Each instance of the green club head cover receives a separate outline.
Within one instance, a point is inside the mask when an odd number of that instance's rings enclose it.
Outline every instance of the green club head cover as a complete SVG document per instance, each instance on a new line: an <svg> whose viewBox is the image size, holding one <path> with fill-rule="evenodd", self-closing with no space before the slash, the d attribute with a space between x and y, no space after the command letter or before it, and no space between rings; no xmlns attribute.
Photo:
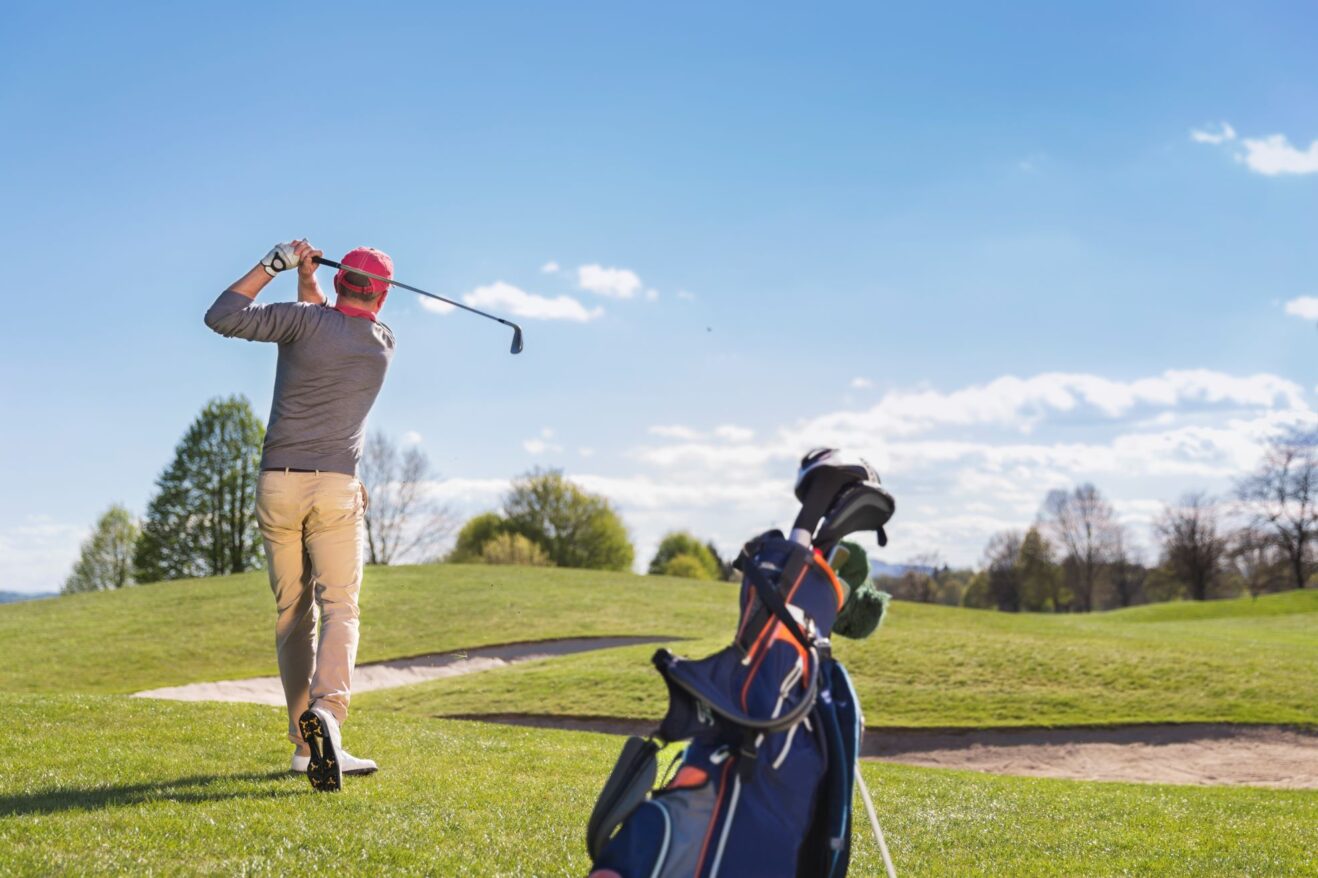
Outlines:
<svg viewBox="0 0 1318 878"><path fill-rule="evenodd" d="M886 612L890 595L875 588L870 579L870 566L868 554L861 545L848 541L842 541L841 545L848 549L849 556L838 571L839 578L845 581L851 588L850 595L842 607L832 629L836 634L852 639L864 639L872 635L879 626Z"/></svg>

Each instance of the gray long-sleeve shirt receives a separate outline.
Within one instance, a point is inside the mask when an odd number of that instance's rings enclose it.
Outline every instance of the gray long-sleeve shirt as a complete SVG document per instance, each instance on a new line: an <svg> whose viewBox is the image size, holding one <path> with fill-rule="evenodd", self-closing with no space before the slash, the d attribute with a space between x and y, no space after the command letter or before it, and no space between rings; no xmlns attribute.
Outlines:
<svg viewBox="0 0 1318 878"><path fill-rule="evenodd" d="M396 344L392 332L385 324L345 314L328 306L303 303L259 304L229 289L220 295L205 315L206 326L227 337L279 343L274 394L264 442L262 467L319 470L354 475L362 452L366 418L381 387Z"/></svg>

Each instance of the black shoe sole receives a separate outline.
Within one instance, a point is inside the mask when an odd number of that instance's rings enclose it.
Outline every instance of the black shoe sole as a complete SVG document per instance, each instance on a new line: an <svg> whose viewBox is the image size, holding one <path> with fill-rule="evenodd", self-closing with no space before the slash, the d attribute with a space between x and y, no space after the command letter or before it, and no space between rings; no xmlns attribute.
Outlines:
<svg viewBox="0 0 1318 878"><path fill-rule="evenodd" d="M303 738L310 747L311 752L307 775L309 781L314 790L324 792L338 792L342 786L342 773L338 755L320 717L311 710L307 710L299 718L299 727Z"/></svg>

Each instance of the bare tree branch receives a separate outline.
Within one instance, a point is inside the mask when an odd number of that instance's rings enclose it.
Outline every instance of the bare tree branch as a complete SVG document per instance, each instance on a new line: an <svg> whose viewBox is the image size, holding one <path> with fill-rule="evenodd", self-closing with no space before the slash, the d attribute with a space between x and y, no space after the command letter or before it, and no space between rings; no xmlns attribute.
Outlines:
<svg viewBox="0 0 1318 878"><path fill-rule="evenodd" d="M457 520L451 511L426 497L424 491L433 474L426 453L415 445L400 452L396 441L381 433L375 432L368 437L359 469L359 477L368 490L369 502L365 515L368 564L386 565L407 560L425 561L435 558L440 547L455 530Z"/></svg>

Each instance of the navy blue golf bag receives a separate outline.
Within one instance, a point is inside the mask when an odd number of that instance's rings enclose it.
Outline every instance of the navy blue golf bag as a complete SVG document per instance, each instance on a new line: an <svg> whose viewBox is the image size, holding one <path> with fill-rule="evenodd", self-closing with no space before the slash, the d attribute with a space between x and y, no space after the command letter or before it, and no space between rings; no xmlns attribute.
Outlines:
<svg viewBox="0 0 1318 878"><path fill-rule="evenodd" d="M748 542L737 562L741 571L740 620L733 644L707 658L691 661L661 648L653 660L668 686L670 706L655 737L665 742L690 741L671 782L653 791L659 746L653 739L630 738L592 814L587 836L596 878L838 878L846 874L850 857L852 789L863 717L846 670L831 657L829 635L847 593L820 552L773 530Z"/></svg>

